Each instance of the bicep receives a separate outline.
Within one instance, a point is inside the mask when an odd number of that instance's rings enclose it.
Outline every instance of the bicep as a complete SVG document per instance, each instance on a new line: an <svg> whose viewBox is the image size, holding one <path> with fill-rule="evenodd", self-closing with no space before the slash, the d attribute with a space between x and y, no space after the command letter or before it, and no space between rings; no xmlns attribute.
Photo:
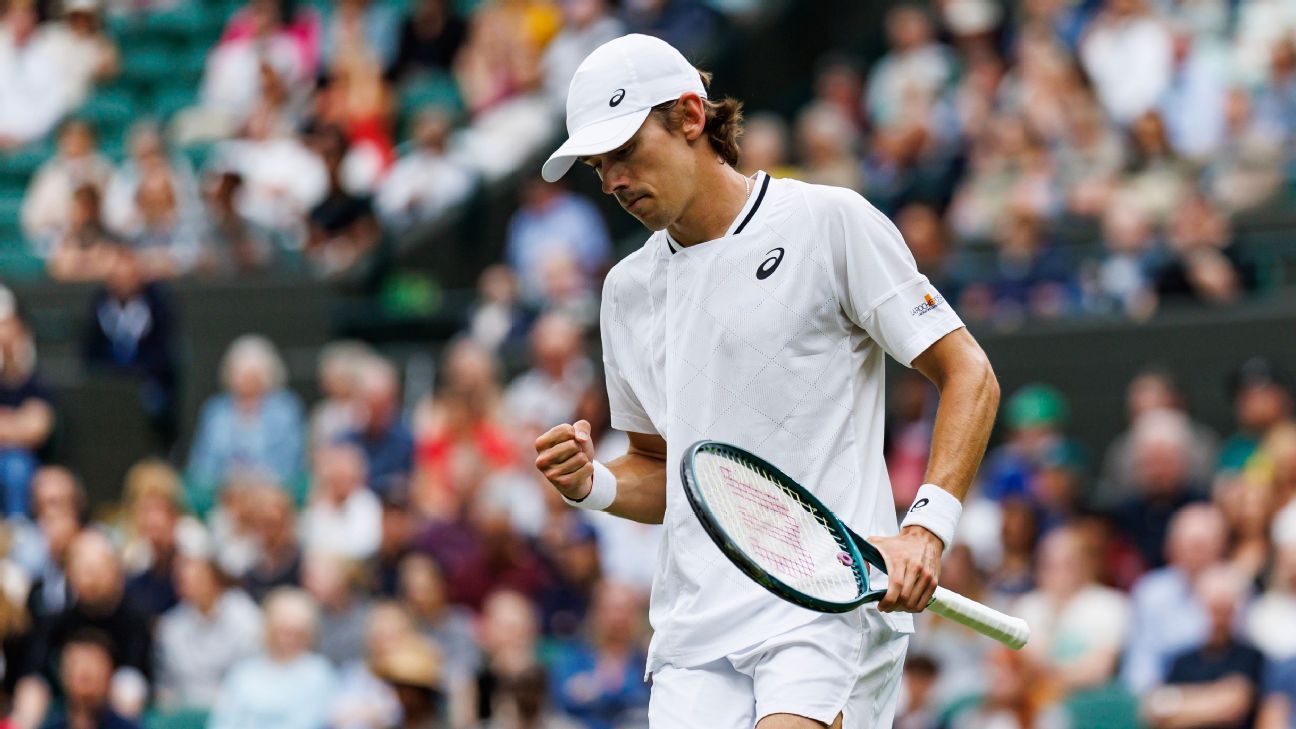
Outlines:
<svg viewBox="0 0 1296 729"><path fill-rule="evenodd" d="M942 336L913 359L912 366L940 388L953 377L991 369L987 355L966 328L958 328Z"/></svg>

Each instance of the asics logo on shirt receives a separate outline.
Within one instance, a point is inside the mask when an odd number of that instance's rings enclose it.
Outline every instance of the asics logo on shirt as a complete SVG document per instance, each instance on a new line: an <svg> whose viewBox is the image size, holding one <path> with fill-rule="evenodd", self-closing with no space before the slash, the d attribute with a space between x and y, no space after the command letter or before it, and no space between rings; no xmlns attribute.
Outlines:
<svg viewBox="0 0 1296 729"><path fill-rule="evenodd" d="M768 257L764 260L758 268L756 274L757 280L764 280L774 273L782 261L785 252L783 247L777 247L767 252ZM777 253L777 255L770 255Z"/></svg>
<svg viewBox="0 0 1296 729"><path fill-rule="evenodd" d="M618 89L611 98L609 102L609 107L615 107L619 105L625 97L626 91L623 89Z"/></svg>

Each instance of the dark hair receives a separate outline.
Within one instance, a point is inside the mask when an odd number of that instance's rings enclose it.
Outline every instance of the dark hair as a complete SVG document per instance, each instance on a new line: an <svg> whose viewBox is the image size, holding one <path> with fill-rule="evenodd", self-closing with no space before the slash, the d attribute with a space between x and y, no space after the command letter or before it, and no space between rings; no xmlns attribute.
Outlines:
<svg viewBox="0 0 1296 729"><path fill-rule="evenodd" d="M739 140L743 132L742 123L743 117L742 102L730 97L726 97L721 100L702 99L705 118L705 133L712 147L728 165L736 166L739 158ZM669 129L676 129L682 124L682 113L676 100L655 106L651 113ZM698 70L704 88L709 89L712 77L709 72Z"/></svg>
<svg viewBox="0 0 1296 729"><path fill-rule="evenodd" d="M83 627L75 630L66 641L63 646L64 651L75 645L86 645L98 647L106 653L115 668L117 662L116 653L116 644L108 633L100 629L89 627Z"/></svg>

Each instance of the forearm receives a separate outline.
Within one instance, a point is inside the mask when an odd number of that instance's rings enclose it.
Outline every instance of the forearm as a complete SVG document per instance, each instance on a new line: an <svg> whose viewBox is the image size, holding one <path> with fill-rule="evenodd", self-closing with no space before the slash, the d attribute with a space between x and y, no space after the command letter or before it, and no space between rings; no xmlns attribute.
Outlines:
<svg viewBox="0 0 1296 729"><path fill-rule="evenodd" d="M1190 729L1239 723L1244 720L1250 708L1253 692L1250 683L1243 679L1234 676L1201 686L1169 686L1158 689L1149 695L1147 707L1150 724L1161 729Z"/></svg>
<svg viewBox="0 0 1296 729"><path fill-rule="evenodd" d="M666 501L666 461L654 455L632 450L625 455L605 464L617 479L617 493L612 505L605 510L616 516L643 523L658 524L663 523Z"/></svg>
<svg viewBox="0 0 1296 729"><path fill-rule="evenodd" d="M981 366L945 378L944 382L937 382L940 394L925 481L939 486L962 500L968 492L981 462L993 426L999 403L999 387L989 362L981 355Z"/></svg>

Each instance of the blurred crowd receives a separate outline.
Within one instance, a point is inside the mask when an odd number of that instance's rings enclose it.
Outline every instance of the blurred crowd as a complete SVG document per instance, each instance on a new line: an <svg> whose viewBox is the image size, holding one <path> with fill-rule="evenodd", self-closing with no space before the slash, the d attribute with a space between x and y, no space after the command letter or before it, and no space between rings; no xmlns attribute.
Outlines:
<svg viewBox="0 0 1296 729"><path fill-rule="evenodd" d="M924 272L954 301L963 317L1012 327L1025 318L1053 318L1087 313L1146 318L1162 303L1228 303L1274 283L1262 254L1237 244L1233 221L1282 199L1290 180L1296 61L1292 7L1281 0L1025 0L939 0L929 5L899 5L885 15L886 52L867 67L853 56L832 51L819 58L812 98L789 123L775 114L749 114L742 167L857 189L896 220Z"/></svg>
<svg viewBox="0 0 1296 729"><path fill-rule="evenodd" d="M628 440L611 428L585 306L527 307L506 267L491 269L459 334L441 351L433 380L421 383L397 361L359 341L338 341L321 350L309 404L287 383L285 363L272 342L252 333L231 342L220 364L220 389L202 404L185 451L174 449L175 421L140 398L164 456L132 466L115 501L91 509L77 473L46 458L60 415L74 409L42 379L33 331L14 295L0 288L0 491L6 516L0 572L0 641L5 659L0 694L11 727L284 727L629 728L646 726L646 608L660 528L567 508L532 466L534 437L556 423L587 419L602 460L623 454ZM1149 366L1127 384L1125 429L1095 454L1069 436L1067 397L1044 382L1011 392L944 566L943 585L1026 618L1033 630L1032 642L1018 654L926 613L910 646L897 726L909 729L1035 727L1296 727L1296 384L1283 363L1258 356L1241 362L1227 384L1234 405L1230 430L1218 433L1196 419L1172 368ZM889 401L886 455L898 512L914 499L928 459L938 393L912 371L896 383ZM87 317L86 359L123 348L121 340L100 339L103 310ZM162 376L136 367L142 394L161 389Z"/></svg>
<svg viewBox="0 0 1296 729"><path fill-rule="evenodd" d="M516 172L560 131L568 80L589 50L626 32L651 32L696 55L726 18L701 0L635 0L618 7L606 0L414 0L407 9L383 0L339 0L320 4L287 0L250 0L230 13L218 41L208 52L196 103L164 119L150 119L148 108L127 132L122 159L116 162L77 109L97 83L111 83L118 70L118 51L104 16L125 25L146 23L150 13L204 12L208 0L127 3L102 8L99 0L6 0L0 22L0 149L15 149L55 136L54 151L35 173L21 205L22 232L55 280L100 280L120 246L141 254L149 277L238 275L276 267L331 278L373 268L392 239L433 221L470 198L484 184ZM46 91L67 88L66 97Z"/></svg>

